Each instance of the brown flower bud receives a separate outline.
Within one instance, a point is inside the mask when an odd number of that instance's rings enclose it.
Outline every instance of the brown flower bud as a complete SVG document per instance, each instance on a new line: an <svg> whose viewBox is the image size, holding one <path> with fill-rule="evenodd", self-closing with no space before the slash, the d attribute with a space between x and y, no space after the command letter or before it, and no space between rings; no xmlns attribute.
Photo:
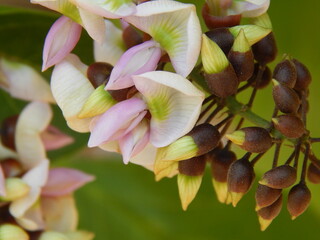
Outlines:
<svg viewBox="0 0 320 240"><path fill-rule="evenodd" d="M5 178L15 177L18 176L23 173L23 168L21 164L17 160L10 158L2 160L0 164L2 168Z"/></svg>
<svg viewBox="0 0 320 240"><path fill-rule="evenodd" d="M311 197L311 193L305 183L299 183L290 189L290 191L288 195L288 199L287 208L293 220L304 212L308 207L310 203Z"/></svg>
<svg viewBox="0 0 320 240"><path fill-rule="evenodd" d="M315 184L319 184L320 182L320 169L317 167L312 163L311 163L308 168L307 172L307 176L309 181Z"/></svg>
<svg viewBox="0 0 320 240"><path fill-rule="evenodd" d="M297 176L297 169L288 165L282 165L268 171L264 174L262 178L259 182L261 185L265 185L271 188L279 189L283 189L289 187L295 183Z"/></svg>
<svg viewBox="0 0 320 240"><path fill-rule="evenodd" d="M142 43L143 41L142 33L141 35L133 26L130 25L124 29L122 35L122 39L123 39L125 44L127 48L128 49L132 47Z"/></svg>
<svg viewBox="0 0 320 240"><path fill-rule="evenodd" d="M231 134L227 134L226 137L234 143L236 144L243 149L249 152L255 153L259 153L267 151L272 145L272 139L269 133L266 129L258 127L247 127L236 131Z"/></svg>
<svg viewBox="0 0 320 240"><path fill-rule="evenodd" d="M267 207L263 208L258 211L257 212L259 219L260 227L262 232L263 231L267 229L267 228L271 223L279 214L281 210L282 206L282 195L280 195L280 197L271 205Z"/></svg>
<svg viewBox="0 0 320 240"><path fill-rule="evenodd" d="M305 133L305 130L304 125L302 121L299 117L292 115L282 115L275 118L272 119L272 120L274 124L274 127L285 136L292 139L299 138Z"/></svg>
<svg viewBox="0 0 320 240"><path fill-rule="evenodd" d="M1 141L4 146L14 151L16 150L15 141L15 132L16 126L18 119L19 115L14 115L16 116L9 117L5 119L2 123L1 130Z"/></svg>
<svg viewBox="0 0 320 240"><path fill-rule="evenodd" d="M98 88L100 85L105 84L108 82L111 72L113 68L110 64L102 62L95 62L88 67L87 72L87 76L94 88Z"/></svg>
<svg viewBox="0 0 320 240"><path fill-rule="evenodd" d="M286 59L281 62L277 64L274 70L273 74L273 78L275 79L282 84L286 85L291 88L293 88L295 85L297 78L297 72L295 66L295 64L290 60Z"/></svg>
<svg viewBox="0 0 320 240"><path fill-rule="evenodd" d="M203 6L202 11L202 16L205 22L206 26L210 29L212 29L224 27L230 27L235 26L240 24L241 16L242 15L237 15L219 16L215 16L210 14L210 10L208 5L206 2Z"/></svg>
<svg viewBox="0 0 320 240"><path fill-rule="evenodd" d="M275 80L273 80L274 84L273 91L273 98L276 105L279 110L284 113L296 113L298 110L301 102L299 97L297 93L291 88L286 85L281 84Z"/></svg>
<svg viewBox="0 0 320 240"><path fill-rule="evenodd" d="M213 41L221 48L224 53L225 54L227 55L231 49L234 42L234 37L227 28L219 28L212 30L205 33L207 37L211 39Z"/></svg>
<svg viewBox="0 0 320 240"><path fill-rule="evenodd" d="M183 160L178 162L178 165L179 173L188 176L202 176L204 172L206 164L206 160L205 155L201 155L201 156L190 158L192 159Z"/></svg>
<svg viewBox="0 0 320 240"><path fill-rule="evenodd" d="M294 89L298 91L302 91L307 90L310 83L311 83L312 79L311 75L307 67L296 59L293 59L293 62L296 68L297 74L297 78L296 83L294 87Z"/></svg>
<svg viewBox="0 0 320 240"><path fill-rule="evenodd" d="M262 208L269 206L275 202L280 196L282 192L282 190L280 189L275 189L264 185L258 184L258 185L255 196L256 202L256 211L260 210Z"/></svg>
<svg viewBox="0 0 320 240"><path fill-rule="evenodd" d="M268 63L273 62L277 55L277 47L273 32L271 32L265 37L261 40L252 46L254 57L261 65L265 65Z"/></svg>
<svg viewBox="0 0 320 240"><path fill-rule="evenodd" d="M261 64L257 63L254 66L254 72L252 76L248 81L248 82L252 82L252 86L255 87L255 85L257 89L262 89L268 86L272 79L272 74L270 69L267 65L265 68L262 74L262 76L260 80L259 78L259 83L257 83L257 77L260 65Z"/></svg>
<svg viewBox="0 0 320 240"><path fill-rule="evenodd" d="M231 196L233 206L236 206L237 204L243 196L244 194L248 192L254 180L255 176L254 170L253 167L246 156L243 158L232 163L229 169L228 174L227 180L228 186L228 190Z"/></svg>
<svg viewBox="0 0 320 240"><path fill-rule="evenodd" d="M128 99L128 94L133 90L131 90L132 88L136 90L136 88L134 87L130 88L128 88L116 90L108 90L108 91L113 98L114 99L119 102Z"/></svg>

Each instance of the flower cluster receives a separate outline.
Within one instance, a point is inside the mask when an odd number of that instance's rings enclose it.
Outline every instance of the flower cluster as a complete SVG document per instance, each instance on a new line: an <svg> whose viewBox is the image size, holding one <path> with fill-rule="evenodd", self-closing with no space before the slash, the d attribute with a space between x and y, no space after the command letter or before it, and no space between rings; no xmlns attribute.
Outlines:
<svg viewBox="0 0 320 240"><path fill-rule="evenodd" d="M312 196L305 182L308 160L313 161L308 170L310 182L319 183L319 162L311 151L310 144L320 140L311 137L306 128L306 117L308 109L308 87L311 81L311 76L307 68L298 60L285 57L272 72L267 65L277 58L277 48L271 22L266 12L270 4L270 0L207 0L202 9L202 17L209 30L203 34L194 5L170 0L140 1L107 1L65 0L46 1L34 0L32 1L64 14L53 25L46 38L43 54L43 70L55 65L51 78L51 88L54 98L61 109L69 127L78 132L90 132L88 146L122 154L124 163L135 163L154 171L157 180L177 175L179 192L184 211L195 197L200 187L207 163L211 166L213 185L220 202L236 206L245 193L249 191L255 178L254 165L275 144L275 155L272 167L261 179L256 194L256 211L263 231L279 213L282 205L282 189L292 186L296 182L300 152L305 153L300 182L290 190L288 198L288 211L294 219L305 211ZM275 109L271 122L263 119L250 111L258 90L268 86L273 81L273 95ZM80 37L82 26L94 40L95 62L87 66L72 51ZM284 164L277 164L280 148L285 140L295 150ZM237 95L251 88L252 92L247 104L242 104L236 100ZM246 153L239 161L231 146L240 146ZM241 128L245 120L253 121L254 127ZM119 19L120 28L107 19ZM237 117L241 117L237 125L232 124ZM243 19L251 24L241 24ZM201 63L197 60L201 52ZM278 116L279 111L285 114Z"/></svg>

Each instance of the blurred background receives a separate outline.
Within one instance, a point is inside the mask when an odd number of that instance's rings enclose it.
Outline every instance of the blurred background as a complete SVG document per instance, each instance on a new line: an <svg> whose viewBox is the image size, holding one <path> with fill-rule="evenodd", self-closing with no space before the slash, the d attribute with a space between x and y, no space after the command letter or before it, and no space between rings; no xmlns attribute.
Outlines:
<svg viewBox="0 0 320 240"><path fill-rule="evenodd" d="M74 145L48 155L55 166L71 166L82 170L97 176L96 181L79 190L76 194L80 217L79 227L96 233L96 240L115 239L127 239L152 240L163 239L204 240L208 239L217 240L268 239L317 239L320 235L320 186L309 184L312 190L313 197L309 209L302 215L292 222L286 209L286 192L282 211L265 232L260 232L259 225L255 211L254 192L256 188L256 183L251 190L240 202L236 208L220 204L217 200L211 184L210 172L208 168L197 197L185 213L181 208L177 188L176 179L165 179L160 182L155 182L153 174L143 168L131 164L127 166L122 163L119 156L97 151L82 150L88 140L88 135L84 134L79 135L68 129L59 109L54 107L56 115L53 123L78 139ZM269 14L271 18L279 50L279 61L285 52L298 59L309 67L313 77L313 82L310 89L310 112L308 116L308 127L314 137L320 137L320 67L320 34L319 30L320 18L320 2L315 0L302 0L281 1L271 0ZM32 5L26 0L0 0L0 56L6 56L32 65L40 71L42 48L45 36L58 15ZM267 119L271 117L274 105L272 98L271 86L259 93L254 105L254 111ZM8 116L19 113L25 103L17 100L13 100L4 92L0 91L1 113L0 120ZM92 43L88 35L84 34L75 51L86 64L92 62ZM271 166L273 149L257 165L257 178ZM196 4L200 14L203 0L183 1ZM313 146L314 152L320 156L320 143ZM288 155L288 151L282 151L283 160ZM245 102L248 97L245 93L242 97ZM50 71L43 74L49 79Z"/></svg>

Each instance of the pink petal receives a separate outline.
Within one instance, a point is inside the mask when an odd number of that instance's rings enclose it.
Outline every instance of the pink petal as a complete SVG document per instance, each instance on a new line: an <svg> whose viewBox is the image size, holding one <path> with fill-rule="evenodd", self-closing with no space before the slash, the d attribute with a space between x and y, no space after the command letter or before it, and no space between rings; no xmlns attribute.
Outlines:
<svg viewBox="0 0 320 240"><path fill-rule="evenodd" d="M55 127L51 125L49 125L46 130L44 130L41 134L41 138L45 147L45 148L47 151L54 150L61 148L70 144L74 142L74 139L71 137L63 133L58 129Z"/></svg>
<svg viewBox="0 0 320 240"><path fill-rule="evenodd" d="M66 168L54 168L49 171L49 173L48 180L46 184L42 189L42 191L41 195L43 196L50 197L54 197L63 196L69 194L73 192L87 183L92 181L94 180L94 176L86 174L80 171L72 169Z"/></svg>
<svg viewBox="0 0 320 240"><path fill-rule="evenodd" d="M44 71L50 67L58 63L66 57L73 49L76 45L79 40L81 35L82 27L78 24L67 17L62 16L53 24L48 33L45 41L43 53L43 62L42 71Z"/></svg>
<svg viewBox="0 0 320 240"><path fill-rule="evenodd" d="M131 125L133 121L137 124L140 123L133 120L138 117L139 117L140 113L144 111L147 107L143 100L136 98L132 98L127 100L120 102L112 107L102 115L94 118L90 125L90 129L91 133L90 138L88 144L89 147L94 147L111 140L115 140L123 136L128 128L136 127Z"/></svg>
<svg viewBox="0 0 320 240"><path fill-rule="evenodd" d="M120 59L114 67L111 73L110 78L106 87L106 90L114 90L126 88L130 87L134 85L133 81L131 78L132 75L138 75L147 72L155 70L159 61L161 57L161 50L154 41L150 40L138 45L133 47L128 50L122 55Z"/></svg>
<svg viewBox="0 0 320 240"><path fill-rule="evenodd" d="M6 192L5 187L5 177L0 163L0 196L5 196Z"/></svg>

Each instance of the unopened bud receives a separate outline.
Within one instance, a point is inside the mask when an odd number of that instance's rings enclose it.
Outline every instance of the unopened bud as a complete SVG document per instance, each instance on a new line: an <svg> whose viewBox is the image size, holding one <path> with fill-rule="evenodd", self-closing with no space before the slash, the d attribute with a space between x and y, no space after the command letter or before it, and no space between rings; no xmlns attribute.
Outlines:
<svg viewBox="0 0 320 240"><path fill-rule="evenodd" d="M257 77L260 66L259 62L254 65L254 72L252 76L248 81L248 82L252 82L252 86L257 88L258 89L262 89L268 86L272 79L272 74L270 68L267 66L266 65L263 71L261 79L260 78L258 83L257 81Z"/></svg>
<svg viewBox="0 0 320 240"><path fill-rule="evenodd" d="M0 239L3 240L29 240L29 237L27 233L21 228L15 225L9 224L5 224L0 226Z"/></svg>
<svg viewBox="0 0 320 240"><path fill-rule="evenodd" d="M111 72L113 68L110 64L102 62L95 62L88 67L87 72L87 76L94 88L97 88L103 84L106 84L109 79Z"/></svg>
<svg viewBox="0 0 320 240"><path fill-rule="evenodd" d="M139 33L135 28L130 25L123 30L122 37L126 46L127 50L128 49L142 43L143 41L142 34Z"/></svg>
<svg viewBox="0 0 320 240"><path fill-rule="evenodd" d="M10 158L6 159L5 159L0 162L1 166L2 169L5 177L7 178L11 177L15 177L23 173L23 168L20 162L14 159Z"/></svg>
<svg viewBox="0 0 320 240"><path fill-rule="evenodd" d="M254 170L252 165L249 161L247 157L245 157L232 163L229 169L228 174L227 180L228 184L228 190L231 196L232 201L232 205L235 207L240 200L249 190L254 180L255 176Z"/></svg>
<svg viewBox="0 0 320 240"><path fill-rule="evenodd" d="M258 184L258 185L255 196L256 202L256 211L260 210L262 208L269 206L275 202L280 196L282 192L282 190L280 189L275 189L264 185Z"/></svg>
<svg viewBox="0 0 320 240"><path fill-rule="evenodd" d="M275 60L278 51L275 39L273 32L270 32L270 33L255 44L252 47L253 52L255 60L261 64L261 65L265 65Z"/></svg>
<svg viewBox="0 0 320 240"><path fill-rule="evenodd" d="M276 105L279 110L284 113L296 113L298 110L301 102L299 97L297 93L291 88L286 85L280 84L277 80L273 80L274 85L273 90L273 98Z"/></svg>
<svg viewBox="0 0 320 240"><path fill-rule="evenodd" d="M305 183L299 183L290 189L290 191L288 195L288 199L287 208L293 220L304 212L308 207L310 203L311 199L311 193L309 189L306 185Z"/></svg>
<svg viewBox="0 0 320 240"><path fill-rule="evenodd" d="M271 29L268 29L254 25L239 25L237 26L236 26L229 28L229 30L234 37L236 37L242 29L244 29L243 30L248 41L250 45L251 46L256 43L258 42L266 36L271 32Z"/></svg>
<svg viewBox="0 0 320 240"><path fill-rule="evenodd" d="M297 78L296 83L294 87L295 90L299 91L303 91L307 90L310 83L311 83L312 79L311 75L307 67L296 59L293 59L293 62L296 68L297 74Z"/></svg>
<svg viewBox="0 0 320 240"><path fill-rule="evenodd" d="M221 49L224 53L225 55L229 55L228 54L231 49L234 42L234 38L235 38L230 32L228 28L219 28L212 30L205 33L206 36L217 44Z"/></svg>
<svg viewBox="0 0 320 240"><path fill-rule="evenodd" d="M307 172L307 176L309 181L315 184L319 184L320 182L320 169L317 167L312 163L311 163L308 168Z"/></svg>
<svg viewBox="0 0 320 240"><path fill-rule="evenodd" d="M15 141L15 131L18 118L20 116L16 115L5 119L2 123L1 130L1 141L4 146L14 151L16 150Z"/></svg>
<svg viewBox="0 0 320 240"><path fill-rule="evenodd" d="M40 240L69 240L69 239L65 234L58 232L49 231L42 233L39 239Z"/></svg>
<svg viewBox="0 0 320 240"><path fill-rule="evenodd" d="M292 115L281 115L276 118L272 118L272 122L274 123L274 127L281 133L288 138L293 138L291 139L299 138L305 134L305 129L304 124L300 118L296 116Z"/></svg>
<svg viewBox="0 0 320 240"><path fill-rule="evenodd" d="M202 176L189 176L182 174L178 174L178 182L179 194L183 210L187 210L188 206L193 200L195 197L200 187L202 180Z"/></svg>
<svg viewBox="0 0 320 240"><path fill-rule="evenodd" d="M19 178L7 178L5 181L6 194L5 196L0 198L1 200L6 201L13 201L22 197L26 195L30 190L30 189L29 185Z"/></svg>
<svg viewBox="0 0 320 240"><path fill-rule="evenodd" d="M264 174L262 178L259 182L261 185L265 185L271 188L279 189L283 189L289 187L295 183L297 176L297 169L288 165L282 165L277 167L270 170Z"/></svg>
<svg viewBox="0 0 320 240"><path fill-rule="evenodd" d="M273 74L273 78L275 79L282 84L286 85L291 88L293 88L295 85L297 78L297 72L295 66L295 65L291 60L287 59L286 59L281 62L277 64L274 70Z"/></svg>
<svg viewBox="0 0 320 240"><path fill-rule="evenodd" d="M257 212L259 220L260 226L261 231L265 231L267 228L271 223L279 214L281 210L282 206L282 194L273 204L267 207L263 208L258 211Z"/></svg>
<svg viewBox="0 0 320 240"><path fill-rule="evenodd" d="M179 173L188 176L202 176L204 172L206 164L206 160L205 155L201 155L203 156L194 157L190 159L179 161L178 165Z"/></svg>
<svg viewBox="0 0 320 240"><path fill-rule="evenodd" d="M258 127L247 127L236 131L231 134L227 134L226 137L234 143L243 149L249 152L255 153L259 153L267 151L272 145L272 139L269 133L266 129Z"/></svg>

